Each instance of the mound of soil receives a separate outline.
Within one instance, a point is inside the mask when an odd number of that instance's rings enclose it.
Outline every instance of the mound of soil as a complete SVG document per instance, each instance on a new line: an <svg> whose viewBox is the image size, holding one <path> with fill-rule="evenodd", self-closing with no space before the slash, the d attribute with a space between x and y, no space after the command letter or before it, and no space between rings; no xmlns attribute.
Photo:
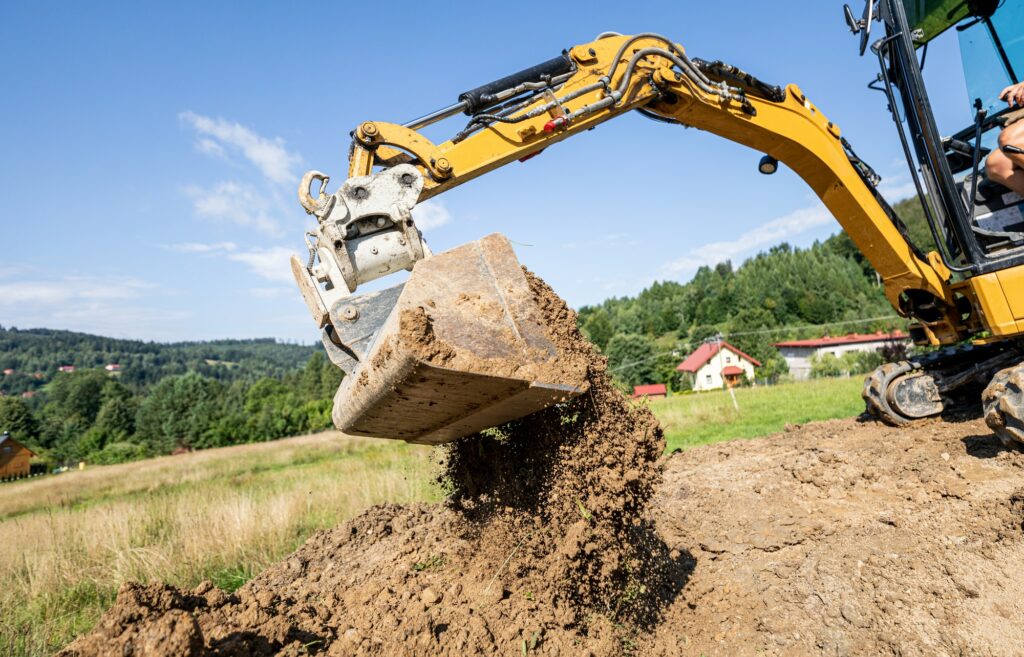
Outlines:
<svg viewBox="0 0 1024 657"><path fill-rule="evenodd" d="M982 421L924 421L905 429L846 420L811 424L771 438L709 446L672 456L654 506L658 529L669 543L678 543L691 550L697 564L686 585L640 653L647 655L897 655L901 657L1007 656L1024 654L1024 539L1024 453L1003 447Z"/></svg>
<svg viewBox="0 0 1024 657"><path fill-rule="evenodd" d="M292 555L230 595L207 584L186 592L161 584L128 584L94 630L70 645L61 655L469 655L690 655L717 656L794 655L1019 656L1024 642L1024 453L1004 448L981 421L927 421L902 429L852 420L810 424L770 438L713 445L658 459L664 443L653 419L643 407L633 407L609 386L602 359L593 355L576 332L574 315L538 281L532 281L558 344L588 357L590 391L571 402L448 447L442 477L451 494L444 505L378 506L337 528L319 532Z"/></svg>
<svg viewBox="0 0 1024 657"><path fill-rule="evenodd" d="M721 656L792 655L1019 656L1024 642L1024 539L1024 453L1005 449L979 420L951 424L931 420L905 430L847 420L812 424L771 438L711 445L670 457L652 507L661 540L677 552L664 594L671 602L646 625L623 626L607 614L580 619L546 587L535 589L466 532L465 512L449 506L377 507L339 528L318 533L301 549L230 596L207 585L186 593L161 585L126 585L114 606L92 633L70 645L64 655L308 654L521 654L524 639L530 655L608 654Z"/></svg>
<svg viewBox="0 0 1024 657"><path fill-rule="evenodd" d="M65 655L407 654L466 655L513 651L549 655L616 655L650 627L678 591L678 570L689 567L689 558L665 545L655 534L647 508L660 479L658 460L665 448L661 430L647 408L629 403L609 382L605 362L578 332L575 313L538 278L527 275L549 335L567 363L584 363L588 392L565 403L445 447L441 482L451 492L444 506L378 507L334 530L317 534L290 558L229 596L207 584L190 593L162 585L127 585L94 631L66 648Z"/></svg>

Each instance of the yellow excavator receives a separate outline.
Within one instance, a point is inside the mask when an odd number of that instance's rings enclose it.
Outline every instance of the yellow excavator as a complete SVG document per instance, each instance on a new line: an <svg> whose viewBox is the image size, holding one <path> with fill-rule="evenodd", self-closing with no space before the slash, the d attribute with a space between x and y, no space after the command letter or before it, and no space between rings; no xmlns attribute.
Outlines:
<svg viewBox="0 0 1024 657"><path fill-rule="evenodd" d="M1024 69L1024 3L993 0L867 0L859 18L845 5L845 21L860 41L860 52L876 56L881 72L869 86L885 93L924 210L930 241L914 244L904 223L877 191L880 178L855 152L840 130L799 86L775 86L727 63L690 57L679 44L661 35L604 33L545 62L458 95L457 103L404 124L366 120L353 131L347 178L335 193L327 193L328 176L312 170L300 181L299 202L318 224L306 234L308 258L292 257L292 271L333 363L347 372L334 401L333 422L346 433L434 444L450 441L548 407L583 391L587 385L578 368L559 367L564 355L546 335L543 315L507 239L498 234L434 255L412 219L415 205L512 162L527 160L551 146L631 111L667 124L700 128L763 153L758 170L768 175L784 162L810 186L878 273L889 301L900 315L910 319L913 342L930 348L923 355L883 366L868 377L863 391L869 413L898 426L982 398L986 421L1006 445L1024 443L1024 199L984 177L983 162L1000 127L1016 116L996 95ZM921 73L928 42L953 26L959 32L970 94L976 94L974 123L944 138L938 131ZM447 141L435 145L418 130L461 113L466 123ZM357 287L400 270L412 271L400 286L356 295Z"/></svg>

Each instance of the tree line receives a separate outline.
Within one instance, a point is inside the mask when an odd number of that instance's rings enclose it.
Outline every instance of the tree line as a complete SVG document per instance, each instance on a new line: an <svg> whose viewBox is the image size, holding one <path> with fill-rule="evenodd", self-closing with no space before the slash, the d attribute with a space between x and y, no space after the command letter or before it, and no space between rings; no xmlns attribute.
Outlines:
<svg viewBox="0 0 1024 657"><path fill-rule="evenodd" d="M657 282L633 297L614 298L579 310L578 319L582 332L607 355L610 369L624 387L655 382L667 383L674 389L685 389L689 383L674 370L684 357L708 338L718 335L762 363L756 376L773 381L789 370L773 344L783 340L905 328L906 322L895 316L872 266L844 231L804 249L784 243L754 256L735 268L730 261L700 268L688 283ZM911 237L927 248L922 230L923 214L916 199L908 199L893 207L910 227ZM819 368L820 372L862 370L866 361L839 366L830 362Z"/></svg>
<svg viewBox="0 0 1024 657"><path fill-rule="evenodd" d="M152 386L137 386L98 367L56 374L36 398L0 397L0 430L5 430L53 465L83 460L101 465L172 453L181 449L200 449L268 440L331 428L332 399L343 373L327 360L322 351L312 351L304 365L275 377L220 379L195 371L165 376Z"/></svg>
<svg viewBox="0 0 1024 657"><path fill-rule="evenodd" d="M239 380L254 381L262 377L278 378L302 365L319 346L282 343L274 339L226 340L195 342L161 343L112 338L62 330L5 328L0 325L0 372L10 372L0 377L0 392L11 396L41 390L56 376L60 367L73 365L76 369L101 368L113 364L120 365L121 382L133 389L146 389L167 377L192 372L227 383Z"/></svg>

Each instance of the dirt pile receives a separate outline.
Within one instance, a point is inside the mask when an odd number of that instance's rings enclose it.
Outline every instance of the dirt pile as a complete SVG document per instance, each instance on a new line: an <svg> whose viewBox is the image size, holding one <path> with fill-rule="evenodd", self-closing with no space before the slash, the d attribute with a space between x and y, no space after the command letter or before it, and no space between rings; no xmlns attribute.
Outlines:
<svg viewBox="0 0 1024 657"><path fill-rule="evenodd" d="M621 654L707 657L809 655L933 657L1021 655L1024 632L1024 453L1004 448L980 420L952 423L929 421L904 430L848 420L813 424L765 439L712 445L669 457L652 507L657 531L679 553L662 594L672 601L649 625L624 632L604 615L575 620L572 606L545 596L556 587L530 589L537 576L519 581L515 555L506 567L466 533L465 512L445 506L379 507L336 529L318 533L304 547L230 596L208 586L184 593L162 585L129 585L93 633L73 644L66 655L269 654L522 654L524 640L529 655Z"/></svg>
<svg viewBox="0 0 1024 657"><path fill-rule="evenodd" d="M780 655L1018 656L1024 653L1024 532L1024 453L1003 447L980 419L956 422L926 421L905 429L846 420L812 424L766 439L709 446L673 456L665 467L665 478L654 506L657 526L667 542L680 544L695 556L695 570L640 654L729 656Z"/></svg>
<svg viewBox="0 0 1024 657"><path fill-rule="evenodd" d="M577 331L575 314L542 282L529 275L530 288L539 303L550 338L574 362L586 362L588 392L568 402L447 447L441 479L451 495L441 506L377 507L337 529L318 533L283 563L265 572L231 596L206 584L188 593L161 584L124 586L116 603L92 633L69 646L64 655L113 655L416 654L465 655L515 651L543 655L621 655L678 592L679 570L690 567L688 556L670 549L655 534L647 508L661 477L657 461L665 448L661 432L649 410L629 404L609 382L603 361Z"/></svg>
<svg viewBox="0 0 1024 657"><path fill-rule="evenodd" d="M800 655L942 657L1021 655L1024 633L1024 453L1003 447L980 420L924 422L902 429L848 419L793 428L770 438L713 445L674 455L656 465L663 441L648 411L632 407L608 386L601 359L592 357L574 329L572 313L538 281L532 282L560 344L590 357L590 392L569 403L450 447L442 478L452 494L446 505L378 506L340 527L315 534L302 548L231 595L206 584L187 592L161 584L127 585L96 628L64 650L63 655L267 655L631 655L728 657Z"/></svg>

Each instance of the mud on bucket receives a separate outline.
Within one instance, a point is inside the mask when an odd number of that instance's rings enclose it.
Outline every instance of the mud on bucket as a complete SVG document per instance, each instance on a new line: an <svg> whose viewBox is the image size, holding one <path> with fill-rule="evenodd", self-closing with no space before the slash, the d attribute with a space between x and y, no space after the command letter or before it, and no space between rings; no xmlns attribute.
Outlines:
<svg viewBox="0 0 1024 657"><path fill-rule="evenodd" d="M322 340L333 362L348 372L334 399L334 425L347 434L407 440L413 443L441 444L532 413L586 391L586 364L578 357L560 352L550 336L543 312L506 237L494 234L416 263L409 279L402 286L340 300L330 309L331 323Z"/></svg>

